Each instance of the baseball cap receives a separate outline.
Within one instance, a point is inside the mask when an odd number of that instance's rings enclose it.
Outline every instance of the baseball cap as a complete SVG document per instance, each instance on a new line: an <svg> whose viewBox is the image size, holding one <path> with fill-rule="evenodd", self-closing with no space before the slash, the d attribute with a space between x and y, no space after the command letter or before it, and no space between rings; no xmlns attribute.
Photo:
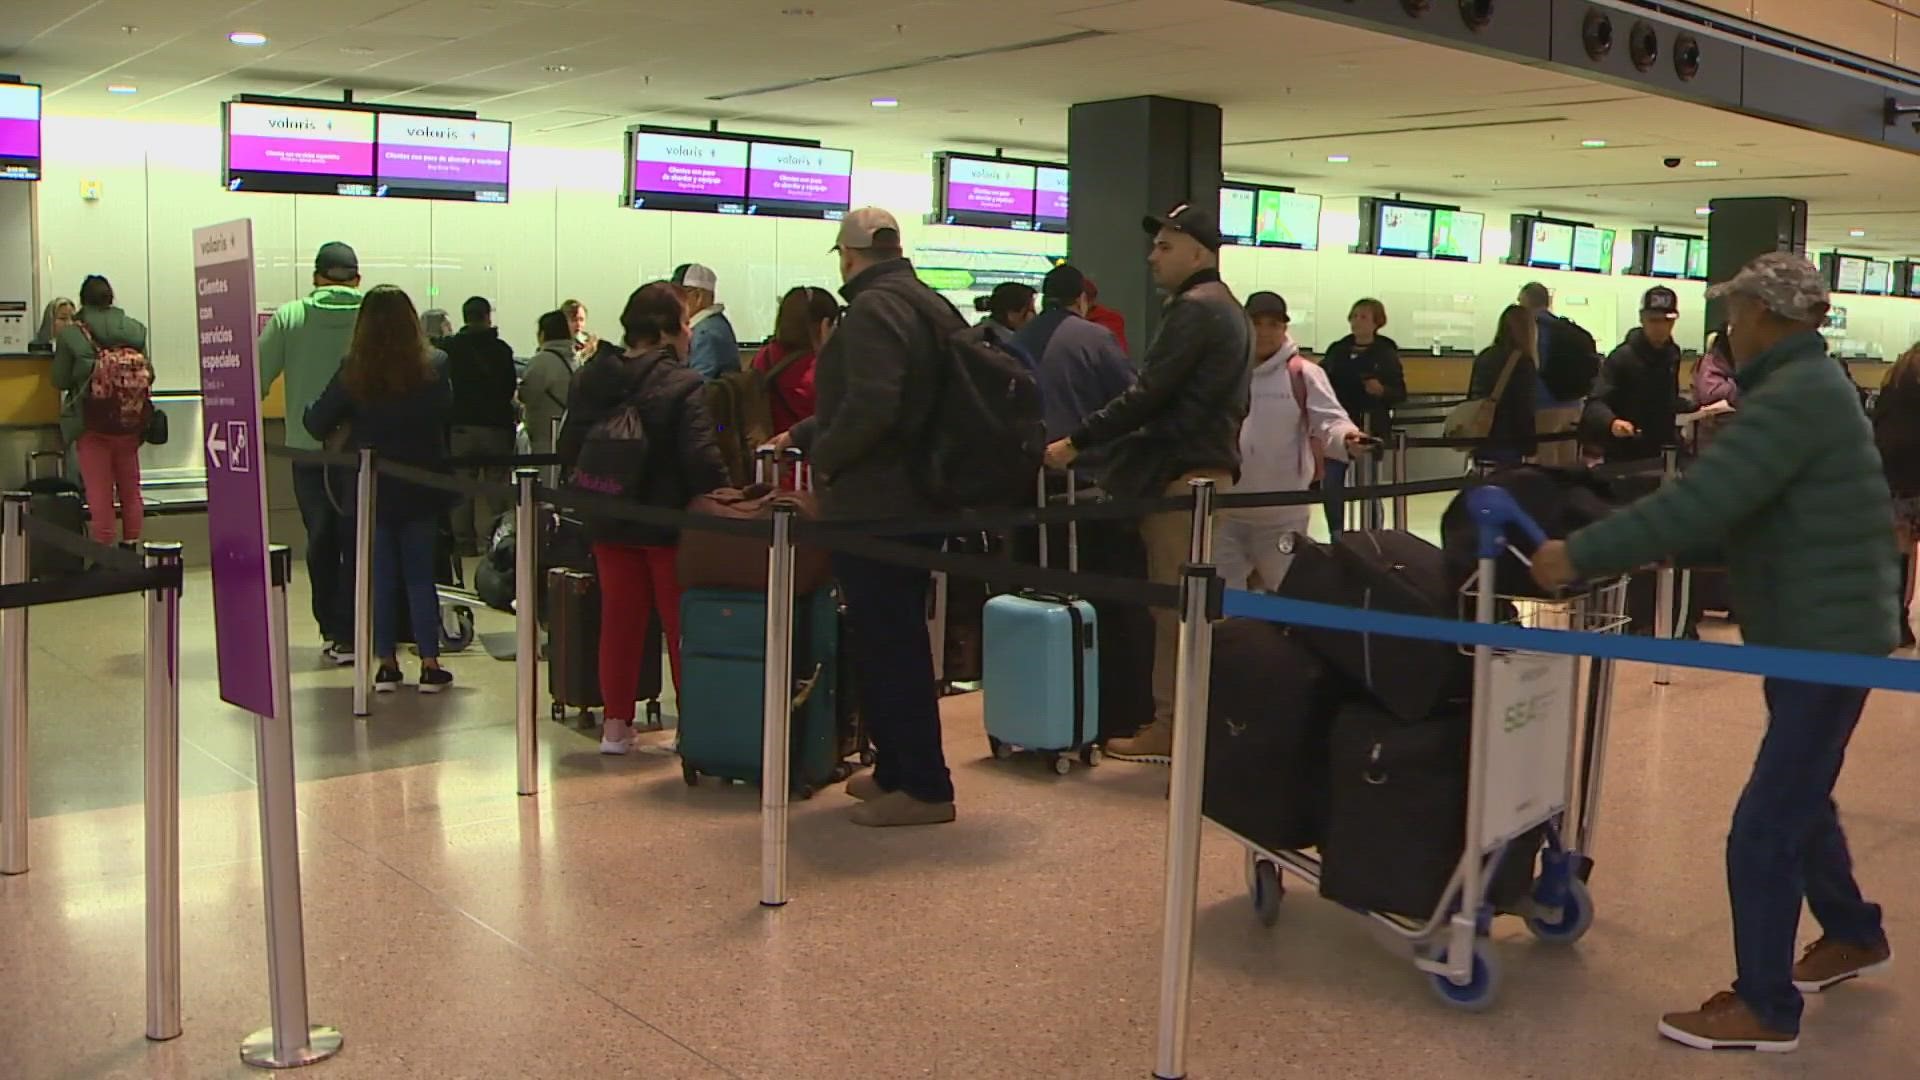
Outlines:
<svg viewBox="0 0 1920 1080"><path fill-rule="evenodd" d="M1277 293L1270 291L1259 291L1250 295L1245 304L1245 310L1248 318L1269 317L1277 318L1283 321L1290 321L1288 307L1284 298Z"/></svg>
<svg viewBox="0 0 1920 1080"><path fill-rule="evenodd" d="M314 272L332 281L345 282L359 276L359 266L356 251L344 242L333 241L323 244L316 254Z"/></svg>
<svg viewBox="0 0 1920 1080"><path fill-rule="evenodd" d="M876 234L883 230L890 230L898 237L902 237L899 224L892 214L882 208L866 207L850 211L842 218L833 250L865 250L875 246Z"/></svg>
<svg viewBox="0 0 1920 1080"><path fill-rule="evenodd" d="M1150 235L1155 235L1164 228L1190 236L1209 250L1217 252L1223 244L1215 215L1204 209L1183 203L1174 207L1162 216L1148 216L1142 219L1143 229Z"/></svg>
<svg viewBox="0 0 1920 1080"><path fill-rule="evenodd" d="M1080 270L1070 264L1062 264L1049 271L1043 280L1041 292L1045 299L1070 304L1080 299L1086 292L1087 280Z"/></svg>
<svg viewBox="0 0 1920 1080"><path fill-rule="evenodd" d="M676 268L671 278L672 284L685 288L694 288L714 292L717 288L717 277L713 270L700 263L688 263Z"/></svg>
<svg viewBox="0 0 1920 1080"><path fill-rule="evenodd" d="M1679 304L1677 295L1672 289L1662 286L1656 286L1646 291L1641 302L1640 312L1643 317L1658 315L1671 320L1679 318Z"/></svg>
<svg viewBox="0 0 1920 1080"><path fill-rule="evenodd" d="M1760 301L1774 314L1789 320L1804 321L1821 318L1829 305L1831 297L1827 282L1821 271L1805 258L1788 252L1771 252L1751 260L1733 279L1708 288L1706 295L1710 300L1738 295L1747 296Z"/></svg>

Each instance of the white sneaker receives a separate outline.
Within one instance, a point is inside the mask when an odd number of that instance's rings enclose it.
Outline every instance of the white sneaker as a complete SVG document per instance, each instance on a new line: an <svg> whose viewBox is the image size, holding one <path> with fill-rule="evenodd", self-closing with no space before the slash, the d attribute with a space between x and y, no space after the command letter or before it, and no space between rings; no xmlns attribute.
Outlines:
<svg viewBox="0 0 1920 1080"><path fill-rule="evenodd" d="M351 646L334 643L328 643L321 651L322 660L332 665L341 667L352 666L355 662L355 655Z"/></svg>

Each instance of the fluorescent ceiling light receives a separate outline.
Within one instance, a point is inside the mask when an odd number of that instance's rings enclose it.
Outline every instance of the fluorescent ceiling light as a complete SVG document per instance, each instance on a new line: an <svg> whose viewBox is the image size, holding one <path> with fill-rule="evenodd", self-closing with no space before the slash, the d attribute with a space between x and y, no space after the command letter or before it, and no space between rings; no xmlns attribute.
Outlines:
<svg viewBox="0 0 1920 1080"><path fill-rule="evenodd" d="M1700 168L1714 168L1718 167L1720 163L1716 160L1710 159L1702 159L1693 162L1694 166Z"/></svg>
<svg viewBox="0 0 1920 1080"><path fill-rule="evenodd" d="M1696 216L1705 217L1711 215L1713 211L1710 207L1706 206L1696 208L1695 212Z"/></svg>
<svg viewBox="0 0 1920 1080"><path fill-rule="evenodd" d="M1581 147L1589 149L1594 149L1605 148L1608 144L1606 140L1602 139L1586 139L1581 142Z"/></svg>
<svg viewBox="0 0 1920 1080"><path fill-rule="evenodd" d="M261 33L252 31L234 31L227 35L229 41L234 44L251 47L264 46L268 41L267 36Z"/></svg>
<svg viewBox="0 0 1920 1080"><path fill-rule="evenodd" d="M1330 163L1339 164L1347 163L1351 160L1349 155L1343 154L1333 154L1327 156L1326 160Z"/></svg>
<svg viewBox="0 0 1920 1080"><path fill-rule="evenodd" d="M134 85L122 83L110 83L105 88L108 93L112 94L127 95L136 94L138 91Z"/></svg>
<svg viewBox="0 0 1920 1080"><path fill-rule="evenodd" d="M1867 231L1859 228L1849 229L1849 236L1856 239L1867 237Z"/></svg>
<svg viewBox="0 0 1920 1080"><path fill-rule="evenodd" d="M899 102L896 98L888 97L878 97L871 99L870 103L871 107L884 109L889 108L898 108Z"/></svg>

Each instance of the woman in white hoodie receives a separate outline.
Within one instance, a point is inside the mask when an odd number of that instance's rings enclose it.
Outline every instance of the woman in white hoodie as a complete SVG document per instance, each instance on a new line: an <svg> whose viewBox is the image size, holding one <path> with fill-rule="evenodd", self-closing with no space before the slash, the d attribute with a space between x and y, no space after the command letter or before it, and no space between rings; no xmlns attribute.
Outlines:
<svg viewBox="0 0 1920 1080"><path fill-rule="evenodd" d="M1251 380L1251 407L1239 435L1242 463L1236 493L1306 491L1314 483L1321 454L1343 461L1370 444L1339 403L1323 369L1302 357L1290 335L1287 302L1276 293L1262 290L1249 296L1245 307L1254 330L1256 361ZM1292 558L1281 550L1281 541L1287 534L1307 531L1314 507L1304 505L1226 510L1220 516L1215 535L1215 560L1228 588L1249 589L1256 578L1260 588L1277 588Z"/></svg>

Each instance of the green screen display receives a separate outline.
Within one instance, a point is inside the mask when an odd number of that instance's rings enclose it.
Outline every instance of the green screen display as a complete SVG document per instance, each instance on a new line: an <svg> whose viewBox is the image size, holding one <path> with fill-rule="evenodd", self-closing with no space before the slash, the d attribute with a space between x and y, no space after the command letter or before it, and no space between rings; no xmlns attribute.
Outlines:
<svg viewBox="0 0 1920 1080"><path fill-rule="evenodd" d="M1318 247L1321 201L1318 196L1263 189L1258 192L1255 226L1255 243L1266 245L1288 245L1310 250Z"/></svg>
<svg viewBox="0 0 1920 1080"><path fill-rule="evenodd" d="M1460 260L1477 263L1481 259L1484 236L1484 214L1451 210L1435 210L1433 220L1433 255L1438 258Z"/></svg>
<svg viewBox="0 0 1920 1080"><path fill-rule="evenodd" d="M1708 276L1708 267L1709 245L1707 239L1689 239L1686 276L1704 281Z"/></svg>

